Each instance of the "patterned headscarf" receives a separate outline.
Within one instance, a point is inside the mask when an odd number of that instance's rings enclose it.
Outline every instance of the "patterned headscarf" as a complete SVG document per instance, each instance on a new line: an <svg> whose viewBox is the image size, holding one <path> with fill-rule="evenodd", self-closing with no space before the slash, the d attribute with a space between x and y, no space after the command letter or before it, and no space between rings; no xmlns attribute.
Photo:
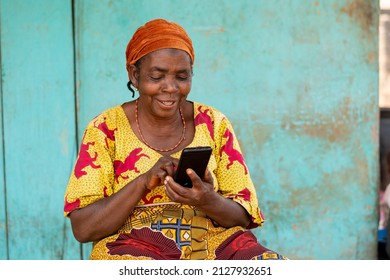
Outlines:
<svg viewBox="0 0 390 280"><path fill-rule="evenodd" d="M189 55L193 64L195 59L194 50L192 45L192 41L184 29L176 23L167 21L163 19L155 19L146 23L145 25L138 28L129 42L126 51L126 67L134 63L145 55L157 50L167 48L174 48L186 51Z"/></svg>

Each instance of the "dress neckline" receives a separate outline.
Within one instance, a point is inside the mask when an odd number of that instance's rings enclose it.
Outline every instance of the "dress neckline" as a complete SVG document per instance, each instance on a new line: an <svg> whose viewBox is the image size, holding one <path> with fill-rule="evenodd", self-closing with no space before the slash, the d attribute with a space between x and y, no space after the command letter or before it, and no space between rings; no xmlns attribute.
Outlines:
<svg viewBox="0 0 390 280"><path fill-rule="evenodd" d="M117 106L121 114L121 117L125 119L126 121L127 130L131 135L131 137L133 137L138 140L139 143L143 150L147 150L152 153L159 154L157 155L162 156L164 155L159 152L154 150L149 147L138 137L134 131L133 127L131 125L130 121L127 116L123 107L124 104ZM180 155L183 149L188 147L192 147L196 146L194 142L195 142L196 137L198 130L197 126L194 125L194 133L192 141L187 145L181 149L171 154L169 154L170 156L178 158ZM193 109L193 119L195 119L196 112L195 109L199 104L198 103L193 101L188 101L192 103Z"/></svg>

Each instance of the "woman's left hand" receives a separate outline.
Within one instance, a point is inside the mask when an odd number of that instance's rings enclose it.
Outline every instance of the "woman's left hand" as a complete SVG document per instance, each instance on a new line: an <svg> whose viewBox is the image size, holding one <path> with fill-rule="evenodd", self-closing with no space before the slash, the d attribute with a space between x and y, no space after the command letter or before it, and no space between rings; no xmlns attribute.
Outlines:
<svg viewBox="0 0 390 280"><path fill-rule="evenodd" d="M203 181L192 169L188 169L187 172L188 175L192 181L193 186L190 188L184 187L179 184L175 182L173 178L169 176L166 177L164 183L167 196L174 202L181 203L193 206L201 207L211 203L215 197L216 193L214 190L213 177L207 168Z"/></svg>
<svg viewBox="0 0 390 280"><path fill-rule="evenodd" d="M188 168L187 173L192 181L193 187L191 188L186 188L175 182L171 176L166 176L164 181L165 189L167 196L174 202L180 203L196 207L205 213L208 217L221 226L227 228L238 225L245 227L250 223L250 216L244 208L232 199L226 198L219 194L214 190L213 177L207 169L203 180L192 170ZM226 217L230 217L227 220Z"/></svg>

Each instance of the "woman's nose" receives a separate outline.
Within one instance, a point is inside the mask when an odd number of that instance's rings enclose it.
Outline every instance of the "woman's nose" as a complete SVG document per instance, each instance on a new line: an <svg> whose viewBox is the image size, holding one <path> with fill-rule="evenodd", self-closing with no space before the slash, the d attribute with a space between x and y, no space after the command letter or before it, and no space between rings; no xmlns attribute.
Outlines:
<svg viewBox="0 0 390 280"><path fill-rule="evenodd" d="M163 91L168 92L174 92L178 90L178 85L175 79L168 78L166 79L165 79L163 87Z"/></svg>

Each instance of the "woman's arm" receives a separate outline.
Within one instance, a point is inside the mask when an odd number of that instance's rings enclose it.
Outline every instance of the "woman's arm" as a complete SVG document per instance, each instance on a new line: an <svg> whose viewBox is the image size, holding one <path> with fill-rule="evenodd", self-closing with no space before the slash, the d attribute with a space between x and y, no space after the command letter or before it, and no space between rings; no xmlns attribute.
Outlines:
<svg viewBox="0 0 390 280"><path fill-rule="evenodd" d="M124 223L146 192L162 184L165 176L173 174L173 167L177 160L170 157L161 157L149 171L141 175L129 183L116 193L93 203L83 208L75 210L68 215L70 216L73 233L76 239L80 242L87 242L96 241L115 233Z"/></svg>
<svg viewBox="0 0 390 280"><path fill-rule="evenodd" d="M86 242L97 241L116 232L123 224L145 193L147 189L145 187L145 181L142 174L119 191L110 196L95 202L83 208L74 210L69 216L71 220L72 229L75 237L78 241L83 243Z"/></svg>

